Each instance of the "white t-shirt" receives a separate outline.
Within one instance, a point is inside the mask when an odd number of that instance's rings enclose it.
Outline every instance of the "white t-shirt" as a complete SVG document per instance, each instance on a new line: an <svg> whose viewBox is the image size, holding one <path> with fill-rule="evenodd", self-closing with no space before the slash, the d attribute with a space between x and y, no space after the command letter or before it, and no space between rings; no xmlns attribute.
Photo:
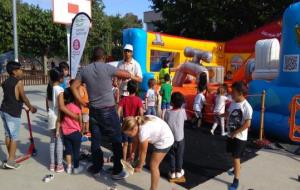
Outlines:
<svg viewBox="0 0 300 190"><path fill-rule="evenodd" d="M194 104L193 107L194 111L198 111L201 112L203 108L204 104L206 101L205 97L203 93L198 93L194 100Z"/></svg>
<svg viewBox="0 0 300 190"><path fill-rule="evenodd" d="M149 88L146 94L147 102L148 106L155 106L156 98L156 94L154 89Z"/></svg>
<svg viewBox="0 0 300 190"><path fill-rule="evenodd" d="M56 128L56 122L58 115L59 111L58 100L58 96L65 91L64 90L61 86L55 85L57 86L53 86L52 93L52 100L50 104L49 103L48 120L48 128L51 130Z"/></svg>
<svg viewBox="0 0 300 190"><path fill-rule="evenodd" d="M173 145L174 141L174 137L172 132L170 128L166 122L159 118L155 116L148 115L146 116L151 118L152 119L144 124L145 125L140 126L139 137L140 142L143 142L148 139L149 143L153 144L155 148L160 149L165 149Z"/></svg>
<svg viewBox="0 0 300 190"><path fill-rule="evenodd" d="M251 120L252 118L253 110L251 106L248 102L249 101L245 100L241 102L232 102L230 107L228 111L229 115L228 119L227 128L230 133L233 132L241 127L242 127L246 120ZM241 140L246 141L247 139L248 133L248 129L246 129L240 133L237 134L236 138Z"/></svg>
<svg viewBox="0 0 300 190"><path fill-rule="evenodd" d="M223 114L225 113L226 101L229 99L225 96L223 95L217 95L215 103L216 103L214 109L214 113Z"/></svg>
<svg viewBox="0 0 300 190"><path fill-rule="evenodd" d="M141 78L143 77L142 74L141 66L140 65L136 60L132 58L132 59L129 65L127 62L125 65L124 60L120 61L119 62L117 67L122 70L125 70L132 74L131 75L140 77ZM128 78L127 80L123 80L120 86L120 90L121 94L125 95L129 95L128 91L125 91L126 88L127 90L127 87L126 87L129 80ZM125 89L124 88L125 86Z"/></svg>

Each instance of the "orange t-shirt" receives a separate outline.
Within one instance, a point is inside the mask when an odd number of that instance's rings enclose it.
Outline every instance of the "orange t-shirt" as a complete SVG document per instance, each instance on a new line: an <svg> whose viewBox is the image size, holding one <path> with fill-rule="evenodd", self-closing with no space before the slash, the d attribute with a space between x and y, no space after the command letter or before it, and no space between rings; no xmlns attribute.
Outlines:
<svg viewBox="0 0 300 190"><path fill-rule="evenodd" d="M84 86L80 86L80 95L82 100L86 103L90 102L89 101L87 90ZM82 106L82 113L85 114L89 114L89 108L84 106Z"/></svg>

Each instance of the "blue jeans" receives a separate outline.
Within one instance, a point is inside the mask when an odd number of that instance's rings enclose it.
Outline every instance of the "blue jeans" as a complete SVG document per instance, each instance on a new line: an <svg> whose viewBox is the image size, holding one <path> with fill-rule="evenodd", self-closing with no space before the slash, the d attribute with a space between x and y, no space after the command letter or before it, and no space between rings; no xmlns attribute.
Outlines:
<svg viewBox="0 0 300 190"><path fill-rule="evenodd" d="M148 106L146 113L148 115L152 115L156 116L156 111L155 106Z"/></svg>
<svg viewBox="0 0 300 190"><path fill-rule="evenodd" d="M161 103L161 108L162 110L166 109L170 109L170 103Z"/></svg>
<svg viewBox="0 0 300 190"><path fill-rule="evenodd" d="M14 141L17 141L19 136L19 134L21 123L21 118L15 117L13 117L9 114L5 112L0 112L1 113L1 117L3 121L3 125L5 130L5 137L6 137Z"/></svg>
<svg viewBox="0 0 300 190"><path fill-rule="evenodd" d="M113 174L118 174L124 169L120 161L122 158L122 139L120 121L114 106L106 108L98 109L94 108L90 108L90 119L89 124L90 122L91 138L91 148L93 165L93 169L95 173L100 171L102 169L104 161L103 160L103 154L102 150L100 146L101 142L101 135L107 135L112 143L112 150L114 155L113 160Z"/></svg>

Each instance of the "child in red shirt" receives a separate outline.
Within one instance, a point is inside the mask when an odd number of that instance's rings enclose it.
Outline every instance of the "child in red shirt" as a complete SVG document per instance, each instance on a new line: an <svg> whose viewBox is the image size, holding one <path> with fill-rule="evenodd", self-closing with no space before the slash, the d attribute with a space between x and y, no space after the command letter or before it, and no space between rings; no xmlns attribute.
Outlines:
<svg viewBox="0 0 300 190"><path fill-rule="evenodd" d="M134 81L130 80L127 85L127 89L129 93L129 96L126 96L121 99L119 103L118 110L118 114L120 118L121 114L122 112L123 114L123 118L125 118L129 116L138 116L138 115L142 116L143 114L143 106L141 98L135 95L138 89L138 84ZM134 152L132 145L132 139L123 133L122 135L123 149L123 159L127 161L127 155L128 149L129 147L130 154L128 155L132 156Z"/></svg>

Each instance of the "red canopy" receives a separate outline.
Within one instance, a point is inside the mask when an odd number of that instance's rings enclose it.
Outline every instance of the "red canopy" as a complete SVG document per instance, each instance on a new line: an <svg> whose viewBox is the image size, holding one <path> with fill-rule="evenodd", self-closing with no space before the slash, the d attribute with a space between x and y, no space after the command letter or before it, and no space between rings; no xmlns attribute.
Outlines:
<svg viewBox="0 0 300 190"><path fill-rule="evenodd" d="M276 21L261 27L253 31L235 38L225 43L225 52L228 53L251 53L255 51L255 45L258 40L264 39L277 38L279 41L281 38L282 25L281 21Z"/></svg>

